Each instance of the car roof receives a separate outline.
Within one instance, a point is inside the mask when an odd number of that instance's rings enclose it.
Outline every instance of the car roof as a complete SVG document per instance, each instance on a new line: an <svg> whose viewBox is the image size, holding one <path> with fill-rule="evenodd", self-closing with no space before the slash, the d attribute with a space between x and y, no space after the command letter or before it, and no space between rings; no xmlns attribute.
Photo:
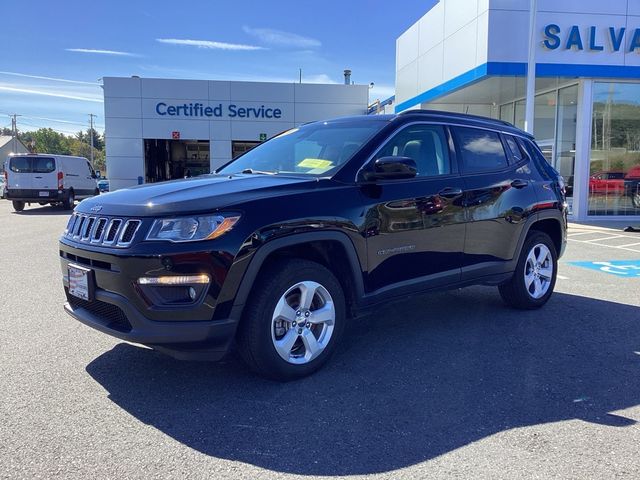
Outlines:
<svg viewBox="0 0 640 480"><path fill-rule="evenodd" d="M360 121L371 122L380 121L392 123L407 123L413 121L430 121L442 123L449 123L471 127L475 126L482 127L532 138L533 136L510 123L503 120L468 114L442 111L413 109L397 114L366 115L350 116L336 118L326 121L329 123L335 123L355 121Z"/></svg>

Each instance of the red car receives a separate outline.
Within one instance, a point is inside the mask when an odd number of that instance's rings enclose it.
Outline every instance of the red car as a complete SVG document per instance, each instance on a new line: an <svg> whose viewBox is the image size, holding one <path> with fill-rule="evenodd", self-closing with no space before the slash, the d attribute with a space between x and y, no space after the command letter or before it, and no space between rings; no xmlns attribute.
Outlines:
<svg viewBox="0 0 640 480"><path fill-rule="evenodd" d="M625 172L599 172L590 176L589 183L589 190L590 194L622 194L624 191L624 184Z"/></svg>

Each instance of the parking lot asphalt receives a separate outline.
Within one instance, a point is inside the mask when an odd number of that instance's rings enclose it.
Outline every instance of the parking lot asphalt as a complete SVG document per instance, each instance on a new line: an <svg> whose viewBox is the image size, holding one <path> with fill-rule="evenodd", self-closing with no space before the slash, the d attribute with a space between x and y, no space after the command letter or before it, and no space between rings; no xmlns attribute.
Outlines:
<svg viewBox="0 0 640 480"><path fill-rule="evenodd" d="M64 313L57 243L69 214L55 207L29 207L21 214L14 214L8 201L0 201L0 478L268 478L361 476L387 478L640 478L640 277L625 274L640 257L640 235L590 226L571 226L567 254L561 259L556 293L542 310L523 312L504 307L495 288L476 287L426 295L382 308L372 316L353 321L343 344L329 364L314 376L284 385L253 376L234 355L218 364L180 362L143 348L124 343L79 324ZM616 262L622 267L592 269L572 262Z"/></svg>

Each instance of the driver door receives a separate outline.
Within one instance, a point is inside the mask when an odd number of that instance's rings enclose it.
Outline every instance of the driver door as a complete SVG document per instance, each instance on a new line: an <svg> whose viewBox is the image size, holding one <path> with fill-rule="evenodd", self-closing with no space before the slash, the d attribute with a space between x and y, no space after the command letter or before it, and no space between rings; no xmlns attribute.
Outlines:
<svg viewBox="0 0 640 480"><path fill-rule="evenodd" d="M411 157L417 164L417 174L416 178L397 180L379 180L372 184L361 184L361 192L365 199L366 206L364 231L366 236L368 256L367 288L369 293L400 287L401 293L454 283L460 279L465 237L465 210L462 197L464 185L450 150L450 139L448 130L441 125L427 124L412 124L393 135L372 159L390 156Z"/></svg>

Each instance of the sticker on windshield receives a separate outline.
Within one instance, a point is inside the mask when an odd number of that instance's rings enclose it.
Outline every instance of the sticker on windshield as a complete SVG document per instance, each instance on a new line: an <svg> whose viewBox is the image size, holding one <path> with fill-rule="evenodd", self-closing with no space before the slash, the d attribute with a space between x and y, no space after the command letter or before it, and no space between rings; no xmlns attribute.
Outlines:
<svg viewBox="0 0 640 480"><path fill-rule="evenodd" d="M333 166L333 162L329 160L313 158L306 158L299 163L298 163L297 167L302 167L314 169L328 169Z"/></svg>

